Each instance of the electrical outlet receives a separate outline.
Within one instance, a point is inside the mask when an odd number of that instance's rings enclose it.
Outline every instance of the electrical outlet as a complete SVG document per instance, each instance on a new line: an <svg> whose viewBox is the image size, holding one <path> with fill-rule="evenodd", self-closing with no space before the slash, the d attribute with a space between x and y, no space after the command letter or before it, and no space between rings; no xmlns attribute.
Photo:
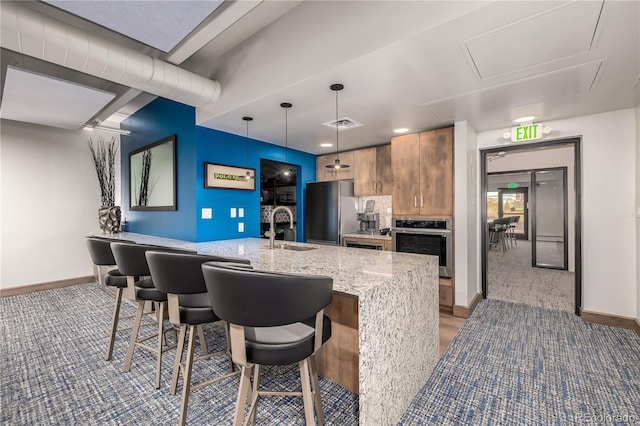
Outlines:
<svg viewBox="0 0 640 426"><path fill-rule="evenodd" d="M230 217L232 218L236 218L236 208L230 208Z"/></svg>
<svg viewBox="0 0 640 426"><path fill-rule="evenodd" d="M204 219L212 219L213 211L213 209L211 208L202 208L201 214L201 218Z"/></svg>
<svg viewBox="0 0 640 426"><path fill-rule="evenodd" d="M238 211L238 217L243 218L244 216L244 208L239 208Z"/></svg>
<svg viewBox="0 0 640 426"><path fill-rule="evenodd" d="M238 225L238 231L239 233L243 233L244 231L244 224L243 222L239 222Z"/></svg>

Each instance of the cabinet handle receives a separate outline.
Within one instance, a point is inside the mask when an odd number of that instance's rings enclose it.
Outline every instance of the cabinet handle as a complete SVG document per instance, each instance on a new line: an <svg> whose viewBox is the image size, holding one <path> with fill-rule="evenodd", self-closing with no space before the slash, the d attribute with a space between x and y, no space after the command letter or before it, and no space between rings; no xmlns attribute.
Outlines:
<svg viewBox="0 0 640 426"><path fill-rule="evenodd" d="M417 207L417 196L414 196L414 207Z"/></svg>
<svg viewBox="0 0 640 426"><path fill-rule="evenodd" d="M377 192L377 189L375 180L373 180L372 183L374 191L375 192Z"/></svg>
<svg viewBox="0 0 640 426"><path fill-rule="evenodd" d="M421 208L424 207L424 198L425 197L421 196L421 206L420 206Z"/></svg>
<svg viewBox="0 0 640 426"><path fill-rule="evenodd" d="M377 189L379 193L382 193L382 190L383 186L381 181L378 181L377 184Z"/></svg>

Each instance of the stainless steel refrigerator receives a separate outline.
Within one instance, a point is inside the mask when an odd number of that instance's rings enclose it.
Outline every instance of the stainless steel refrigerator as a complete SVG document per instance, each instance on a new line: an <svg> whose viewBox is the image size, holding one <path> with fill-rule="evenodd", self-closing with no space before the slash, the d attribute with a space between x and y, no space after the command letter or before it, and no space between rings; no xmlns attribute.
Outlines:
<svg viewBox="0 0 640 426"><path fill-rule="evenodd" d="M358 228L357 217L358 199L354 195L354 183L350 180L334 181L307 183L306 188L305 223L306 242L312 243L340 245L343 235L347 233L356 232Z"/></svg>

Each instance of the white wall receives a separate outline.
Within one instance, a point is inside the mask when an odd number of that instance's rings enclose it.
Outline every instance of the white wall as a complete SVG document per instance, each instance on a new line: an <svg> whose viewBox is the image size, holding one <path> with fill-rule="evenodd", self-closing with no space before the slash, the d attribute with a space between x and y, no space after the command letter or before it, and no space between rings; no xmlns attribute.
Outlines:
<svg viewBox="0 0 640 426"><path fill-rule="evenodd" d="M478 190L478 161L477 134L467 121L462 121L454 123L454 155L455 209L454 215L455 231L454 241L455 253L454 257L455 273L455 305L468 306L480 289L479 240L478 236L479 224ZM458 182L465 182L465 184L458 184Z"/></svg>
<svg viewBox="0 0 640 426"><path fill-rule="evenodd" d="M635 109L617 111L543 123L553 129L547 140L582 135L582 242L583 284L583 309L599 312L636 318L637 305L637 266L635 205L636 201L636 138ZM509 144L502 137L503 129L478 134L479 149Z"/></svg>
<svg viewBox="0 0 640 426"><path fill-rule="evenodd" d="M638 261L640 256L640 105L635 109L636 127L636 202L636 246L637 250L636 255L636 271L637 297L636 318L640 324L640 261Z"/></svg>
<svg viewBox="0 0 640 426"><path fill-rule="evenodd" d="M15 287L91 275L92 266L84 241L85 235L98 230L97 214L100 202L98 185L90 153L86 145L90 135L94 140L101 134L107 140L113 135L96 131L90 134L81 130L72 131L6 120L2 120L0 134L0 203L2 214L0 221L0 288ZM119 188L119 171L117 173L116 188Z"/></svg>

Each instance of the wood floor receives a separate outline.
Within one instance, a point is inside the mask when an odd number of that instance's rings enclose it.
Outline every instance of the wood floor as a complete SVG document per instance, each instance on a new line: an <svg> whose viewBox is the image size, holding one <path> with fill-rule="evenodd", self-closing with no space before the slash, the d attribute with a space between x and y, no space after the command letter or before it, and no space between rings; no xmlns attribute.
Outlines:
<svg viewBox="0 0 640 426"><path fill-rule="evenodd" d="M439 326L440 336L440 342L439 346L440 350L440 356L442 356L455 336L457 332L462 326L465 320L464 318L454 317L453 315L446 313L440 313L440 322Z"/></svg>

